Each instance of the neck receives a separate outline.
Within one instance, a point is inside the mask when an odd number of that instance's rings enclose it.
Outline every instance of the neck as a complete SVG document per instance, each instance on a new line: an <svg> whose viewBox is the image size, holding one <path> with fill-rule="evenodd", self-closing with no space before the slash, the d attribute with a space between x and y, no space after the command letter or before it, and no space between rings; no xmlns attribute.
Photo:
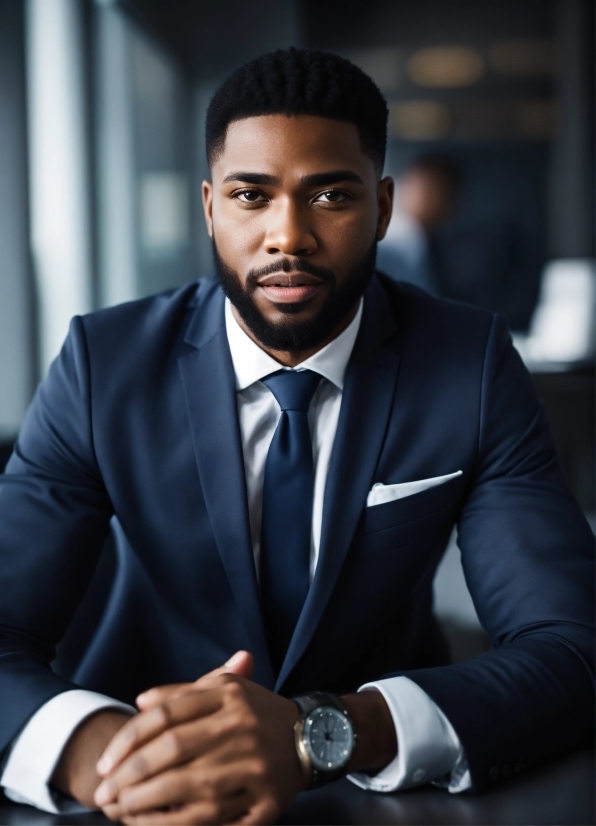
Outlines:
<svg viewBox="0 0 596 826"><path fill-rule="evenodd" d="M264 346L246 325L233 305L232 310L235 319L244 332L265 352L282 365L288 367L295 367L322 349L344 331L354 319L358 310L360 299L359 299L344 318L339 322L328 336L319 344L315 347L304 350L291 352L276 350Z"/></svg>

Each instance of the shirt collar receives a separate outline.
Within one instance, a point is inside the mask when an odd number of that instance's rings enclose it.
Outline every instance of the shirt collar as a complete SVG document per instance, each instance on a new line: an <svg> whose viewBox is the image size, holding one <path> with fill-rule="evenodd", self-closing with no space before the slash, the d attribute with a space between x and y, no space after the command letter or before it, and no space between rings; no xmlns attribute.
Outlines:
<svg viewBox="0 0 596 826"><path fill-rule="evenodd" d="M225 306L225 315L226 331L236 379L237 390L243 390L271 373L284 368L281 364L271 357L252 340L239 325L234 316L230 301L226 297ZM343 332L320 350L298 365L295 369L310 369L332 382L338 389L343 390L344 376L360 326L362 316L363 300L361 299L357 312L353 320Z"/></svg>

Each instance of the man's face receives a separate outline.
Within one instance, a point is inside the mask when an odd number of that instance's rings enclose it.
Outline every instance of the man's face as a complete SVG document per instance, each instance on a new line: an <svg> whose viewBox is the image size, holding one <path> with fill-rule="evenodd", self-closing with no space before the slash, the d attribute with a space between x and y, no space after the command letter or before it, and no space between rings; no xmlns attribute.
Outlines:
<svg viewBox="0 0 596 826"><path fill-rule="evenodd" d="M317 349L340 332L352 318L359 299L374 268L375 243L384 236L391 212L392 179L378 180L372 160L361 150L359 133L353 124L312 116L263 115L230 123L223 148L212 164L212 181L203 183L205 212L220 278L247 332L268 350L301 353Z"/></svg>

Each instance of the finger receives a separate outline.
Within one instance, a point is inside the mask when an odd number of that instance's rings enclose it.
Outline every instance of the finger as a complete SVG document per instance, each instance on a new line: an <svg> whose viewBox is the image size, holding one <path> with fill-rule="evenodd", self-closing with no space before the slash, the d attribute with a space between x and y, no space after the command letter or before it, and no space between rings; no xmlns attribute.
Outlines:
<svg viewBox="0 0 596 826"><path fill-rule="evenodd" d="M244 650L239 650L223 665L222 669L218 669L219 673L232 673L250 680L254 672L254 659L251 653Z"/></svg>
<svg viewBox="0 0 596 826"><path fill-rule="evenodd" d="M250 679L254 672L254 660L250 652L242 650L237 652L222 666L200 677L193 683L182 683L156 687L140 694L136 699L137 704L142 710L146 710L174 696L178 696L193 687L199 687L209 682L215 677L229 673Z"/></svg>
<svg viewBox="0 0 596 826"><path fill-rule="evenodd" d="M240 816L236 823L248 826L252 826L256 824L269 824L274 823L278 820L280 813L279 805L271 798L263 798L254 803L246 813Z"/></svg>
<svg viewBox="0 0 596 826"><path fill-rule="evenodd" d="M246 810L246 803L241 799L231 798L220 803L208 802L202 802L190 804L166 811L153 811L145 812L135 815L124 815L121 820L128 826L150 825L161 826L166 823L170 826L178 826L178 824L226 824L238 822Z"/></svg>
<svg viewBox="0 0 596 826"><path fill-rule="evenodd" d="M195 685L200 684L209 679L223 674L230 673L250 679L254 671L254 660L250 652L243 650L239 650L222 666L211 671L196 680Z"/></svg>
<svg viewBox="0 0 596 826"><path fill-rule="evenodd" d="M96 767L98 774L104 777L114 770L128 755L169 728L192 719L213 713L221 706L221 691L200 691L194 690L165 702L132 718L114 736L104 751Z"/></svg>
<svg viewBox="0 0 596 826"><path fill-rule="evenodd" d="M145 782L124 789L119 795L118 802L121 808L121 815L137 815L147 811L180 805L189 805L199 802L216 802L232 798L242 800L241 811L247 811L251 802L249 794L243 783L242 772L239 774L225 766L218 770L202 769L194 763L181 768L165 772Z"/></svg>
<svg viewBox="0 0 596 826"><path fill-rule="evenodd" d="M103 812L109 819L113 821L118 822L122 820L123 813L119 803L114 803L103 807Z"/></svg>
<svg viewBox="0 0 596 826"><path fill-rule="evenodd" d="M212 767L238 761L240 754L247 744L244 740L237 738L229 739L230 727L222 724L220 720L210 716L169 729L128 756L109 776L105 778L96 790L94 798L97 806L105 806L119 798L125 788L135 786L157 775L162 775L172 769L187 763L208 753ZM206 782L210 783L215 769L211 768Z"/></svg>
<svg viewBox="0 0 596 826"><path fill-rule="evenodd" d="M178 697L187 692L196 689L196 683L190 683L174 684L171 686L162 686L151 689L136 698L136 704L140 711L146 711L171 699Z"/></svg>
<svg viewBox="0 0 596 826"><path fill-rule="evenodd" d="M137 696L136 703L139 709L143 711L147 710L160 703L175 696L177 696L194 687L194 682L171 684L152 688Z"/></svg>

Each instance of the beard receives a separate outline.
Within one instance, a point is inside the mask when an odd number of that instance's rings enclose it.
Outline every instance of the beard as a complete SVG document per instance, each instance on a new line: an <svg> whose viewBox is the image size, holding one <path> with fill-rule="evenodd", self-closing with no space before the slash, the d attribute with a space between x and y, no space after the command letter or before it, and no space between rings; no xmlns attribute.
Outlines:
<svg viewBox="0 0 596 826"><path fill-rule="evenodd" d="M348 274L338 288L336 276L332 270L312 264L308 259L297 257L292 259L282 258L276 260L266 267L250 271L244 287L238 274L222 260L214 239L212 243L215 268L223 290L254 337L266 348L283 352L297 353L317 347L328 338L362 296L374 272L377 244L376 239L364 257ZM300 320L292 317L304 309L304 303L280 303L275 307L288 318L275 323L265 317L254 300L253 295L258 286L258 279L271 273L301 271L318 277L329 289L327 297L315 316L306 320Z"/></svg>

